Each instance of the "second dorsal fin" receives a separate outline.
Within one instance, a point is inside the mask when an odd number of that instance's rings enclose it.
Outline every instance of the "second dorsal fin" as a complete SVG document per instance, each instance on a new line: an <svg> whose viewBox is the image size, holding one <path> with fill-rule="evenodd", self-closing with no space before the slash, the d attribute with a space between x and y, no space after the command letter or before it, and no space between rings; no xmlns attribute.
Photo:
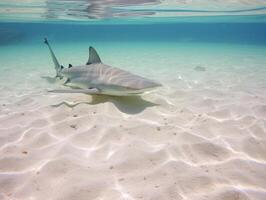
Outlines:
<svg viewBox="0 0 266 200"><path fill-rule="evenodd" d="M88 65L96 63L101 63L101 60L98 54L94 48L92 47L90 47L89 50L89 59L87 63L86 64Z"/></svg>

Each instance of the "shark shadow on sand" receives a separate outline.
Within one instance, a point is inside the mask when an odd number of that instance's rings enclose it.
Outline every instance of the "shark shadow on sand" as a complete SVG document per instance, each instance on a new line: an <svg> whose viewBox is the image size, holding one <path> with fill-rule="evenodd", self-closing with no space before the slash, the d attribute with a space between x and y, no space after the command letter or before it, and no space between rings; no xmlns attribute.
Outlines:
<svg viewBox="0 0 266 200"><path fill-rule="evenodd" d="M73 108L81 104L85 104L92 105L102 104L108 102L112 103L118 110L124 113L134 115L132 114L137 114L143 112L146 108L155 106L159 105L146 100L145 100L140 96L127 96L119 97L115 96L97 95L91 95L92 98L91 101L86 101L74 103L70 102L64 101L58 104L52 105L52 107L58 107L62 105L64 105L68 107Z"/></svg>

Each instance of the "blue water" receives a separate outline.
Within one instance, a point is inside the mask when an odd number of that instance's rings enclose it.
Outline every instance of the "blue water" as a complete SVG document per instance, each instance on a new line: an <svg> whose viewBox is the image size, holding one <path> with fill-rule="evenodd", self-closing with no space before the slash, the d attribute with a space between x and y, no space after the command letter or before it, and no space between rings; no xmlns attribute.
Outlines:
<svg viewBox="0 0 266 200"><path fill-rule="evenodd" d="M58 23L0 23L0 44L9 43L25 42L40 41L44 37L49 37L56 41L64 42L88 40L93 41L127 41L131 42L136 41L151 41L155 42L166 41L206 42L254 44L265 45L266 43L266 23L171 23L165 24L161 23L151 24L103 24L99 25L91 24L64 24Z"/></svg>
<svg viewBox="0 0 266 200"><path fill-rule="evenodd" d="M265 45L266 25L266 2L252 1L248 3L240 1L232 3L215 1L211 2L204 0L200 3L186 2L178 2L166 1L163 3L155 0L123 1L118 0L108 1L92 1L80 0L74 1L58 0L37 1L33 0L24 2L16 1L2 1L0 4L0 44L8 44L12 43L37 41L45 37L51 37L57 41L67 42L68 41L139 41L152 41L157 42L161 41L190 42L205 42L254 44Z"/></svg>

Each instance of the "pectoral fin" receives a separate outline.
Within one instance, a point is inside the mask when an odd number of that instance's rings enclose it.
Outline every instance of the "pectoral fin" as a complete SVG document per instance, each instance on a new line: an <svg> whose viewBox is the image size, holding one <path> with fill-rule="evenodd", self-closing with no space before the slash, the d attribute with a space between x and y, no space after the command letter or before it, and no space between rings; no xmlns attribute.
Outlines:
<svg viewBox="0 0 266 200"><path fill-rule="evenodd" d="M64 89L50 90L47 92L60 93L76 93L91 94L100 94L100 90L99 90L96 88L92 88L90 89Z"/></svg>
<svg viewBox="0 0 266 200"><path fill-rule="evenodd" d="M65 85L71 82L71 81L68 77L63 84L64 85Z"/></svg>

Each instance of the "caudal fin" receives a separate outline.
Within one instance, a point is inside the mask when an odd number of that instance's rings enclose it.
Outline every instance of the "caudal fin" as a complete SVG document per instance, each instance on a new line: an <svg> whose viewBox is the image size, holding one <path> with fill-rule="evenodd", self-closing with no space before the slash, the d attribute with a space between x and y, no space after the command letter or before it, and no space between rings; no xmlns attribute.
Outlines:
<svg viewBox="0 0 266 200"><path fill-rule="evenodd" d="M60 77L61 78L62 76L60 74L61 69L63 68L59 63L49 43L47 39L48 38L44 38L44 42L48 47L53 61L56 72L56 77Z"/></svg>

